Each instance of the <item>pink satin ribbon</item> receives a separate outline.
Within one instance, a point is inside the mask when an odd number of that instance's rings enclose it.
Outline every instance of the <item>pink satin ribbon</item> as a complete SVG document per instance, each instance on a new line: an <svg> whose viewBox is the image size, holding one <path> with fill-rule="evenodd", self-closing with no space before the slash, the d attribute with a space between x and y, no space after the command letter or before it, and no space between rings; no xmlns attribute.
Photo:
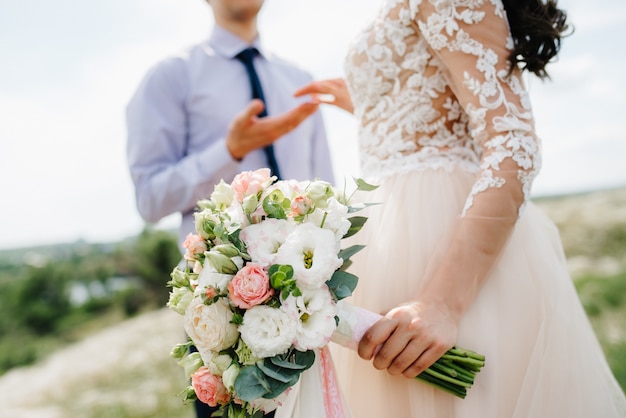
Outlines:
<svg viewBox="0 0 626 418"><path fill-rule="evenodd" d="M325 412L327 418L345 418L346 416L343 408L343 404L340 390L330 351L328 347L326 346L319 349L319 361L320 361L323 386L322 388Z"/></svg>

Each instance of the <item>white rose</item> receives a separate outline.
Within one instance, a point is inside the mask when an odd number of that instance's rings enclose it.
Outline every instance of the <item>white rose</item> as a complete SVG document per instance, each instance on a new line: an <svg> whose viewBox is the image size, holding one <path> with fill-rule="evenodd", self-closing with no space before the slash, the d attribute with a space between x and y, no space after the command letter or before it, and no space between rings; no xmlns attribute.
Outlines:
<svg viewBox="0 0 626 418"><path fill-rule="evenodd" d="M212 287L219 290L220 293L226 291L228 283L235 275L223 274L219 273L207 262L206 265L202 270L198 276L198 285L196 289L196 294L203 293L207 287Z"/></svg>
<svg viewBox="0 0 626 418"><path fill-rule="evenodd" d="M220 180L219 184L216 185L210 197L213 202L219 207L224 208L229 206L232 204L234 197L234 192L233 188L222 180Z"/></svg>
<svg viewBox="0 0 626 418"><path fill-rule="evenodd" d="M198 235L207 240L215 238L212 226L221 222L218 215L215 214L211 209L207 208L199 212L194 213L195 227L196 231Z"/></svg>
<svg viewBox="0 0 626 418"><path fill-rule="evenodd" d="M218 352L234 345L237 341L239 335L236 324L231 323L233 314L225 298L219 298L216 302L209 305L205 305L201 297L196 295L189 305L185 313L184 322L184 326L185 330L200 352L207 351Z"/></svg>
<svg viewBox="0 0 626 418"><path fill-rule="evenodd" d="M299 288L308 288L313 289L321 287L343 263L342 259L338 257L334 234L330 230L318 228L313 223L304 223L297 226L279 249L275 259L275 264L284 264L291 265L294 270L294 277Z"/></svg>
<svg viewBox="0 0 626 418"><path fill-rule="evenodd" d="M305 190L305 195L309 197L314 202L316 207L325 208L327 205L330 198L334 196L334 191L330 183L319 180L310 182L307 186Z"/></svg>
<svg viewBox="0 0 626 418"><path fill-rule="evenodd" d="M234 360L227 354L219 354L214 356L213 356L209 362L205 362L205 364L209 370L213 375L217 375L221 376L230 366Z"/></svg>
<svg viewBox="0 0 626 418"><path fill-rule="evenodd" d="M282 307L293 319L297 321L297 330L294 345L296 349L304 351L321 347L327 344L336 328L335 316L336 310L334 302L327 287L325 286L319 289L302 289L302 296L295 297L291 295L284 301Z"/></svg>
<svg viewBox="0 0 626 418"><path fill-rule="evenodd" d="M257 224L250 225L242 230L239 237L246 243L247 251L254 262L264 267L274 264L276 253L285 240L297 225L292 221L271 218Z"/></svg>
<svg viewBox="0 0 626 418"><path fill-rule="evenodd" d="M193 298L193 292L187 287L175 287L170 293L169 299L167 303L167 306L179 314L184 315L186 310Z"/></svg>
<svg viewBox="0 0 626 418"><path fill-rule="evenodd" d="M249 348L254 356L261 358L271 357L285 352L289 349L293 342L296 334L296 329L297 323L288 316L286 312L266 305L257 305L247 310L244 315L243 319L243 323L239 328L243 340Z"/></svg>
<svg viewBox="0 0 626 418"><path fill-rule="evenodd" d="M234 392L234 383L240 372L240 367L236 363L232 363L222 374L222 380L224 385L230 392Z"/></svg>

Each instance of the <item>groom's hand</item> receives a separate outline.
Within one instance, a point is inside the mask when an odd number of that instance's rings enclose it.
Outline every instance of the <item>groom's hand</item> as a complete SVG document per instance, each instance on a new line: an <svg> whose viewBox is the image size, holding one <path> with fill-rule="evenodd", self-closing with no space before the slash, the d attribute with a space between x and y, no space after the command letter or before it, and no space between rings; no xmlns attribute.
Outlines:
<svg viewBox="0 0 626 418"><path fill-rule="evenodd" d="M319 104L316 102L309 102L303 103L292 109L282 114L263 117L258 117L264 107L262 100L254 99L249 104L242 112L237 115L231 123L229 129L226 139L226 145L232 157L237 160L240 160L250 152L257 149L262 148L274 142L282 136L294 129L308 117L318 110Z"/></svg>

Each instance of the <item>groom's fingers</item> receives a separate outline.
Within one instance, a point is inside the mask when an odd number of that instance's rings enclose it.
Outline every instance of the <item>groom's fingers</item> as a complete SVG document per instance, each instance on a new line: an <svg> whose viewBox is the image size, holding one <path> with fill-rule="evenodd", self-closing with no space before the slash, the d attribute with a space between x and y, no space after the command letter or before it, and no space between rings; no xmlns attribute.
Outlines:
<svg viewBox="0 0 626 418"><path fill-rule="evenodd" d="M267 145L276 140L286 133L290 132L299 126L303 121L316 112L319 107L318 103L308 102L303 103L292 109L282 114L274 116L269 116L258 120L256 126L256 133L263 138L263 145Z"/></svg>

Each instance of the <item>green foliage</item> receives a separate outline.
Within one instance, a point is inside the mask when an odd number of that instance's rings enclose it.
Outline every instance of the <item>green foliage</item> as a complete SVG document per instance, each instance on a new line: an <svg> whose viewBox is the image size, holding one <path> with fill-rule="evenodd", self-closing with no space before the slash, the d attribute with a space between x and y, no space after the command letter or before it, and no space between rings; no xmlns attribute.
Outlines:
<svg viewBox="0 0 626 418"><path fill-rule="evenodd" d="M48 265L41 268L29 268L25 278L17 283L13 292L14 296L12 302L14 309L18 314L12 317L22 326L37 334L47 334L56 331L56 321L70 311L70 303L67 277L71 276L70 269L62 265L55 267Z"/></svg>
<svg viewBox="0 0 626 418"><path fill-rule="evenodd" d="M180 261L181 257L180 251L175 237L172 233L165 231L146 228L139 236L131 250L134 255L132 265L132 273L137 277L141 279L141 286L142 292L148 292L155 305L159 307L164 305L167 301L169 297L169 291L166 285L174 266Z"/></svg>
<svg viewBox="0 0 626 418"><path fill-rule="evenodd" d="M180 254L175 235L171 232L146 229L135 240L109 245L79 243L46 247L5 251L0 254L0 336L0 374L13 367L26 365L38 360L57 348L85 336L79 330L97 329L145 310L164 306L169 296L166 284L173 266L179 262ZM88 324L101 324L93 327Z"/></svg>
<svg viewBox="0 0 626 418"><path fill-rule="evenodd" d="M596 276L586 276L576 280L575 284L583 305L589 317L595 332L603 348L612 371L622 388L626 392L626 342L626 330L624 326L626 315L626 270L618 274L606 277Z"/></svg>
<svg viewBox="0 0 626 418"><path fill-rule="evenodd" d="M250 366L242 368L234 383L235 390L239 398L245 401L251 401L261 397L268 398L274 398L279 395L297 382L301 373L311 367L315 359L315 354L312 350L304 351L300 351L293 349L286 353L269 358Z"/></svg>
<svg viewBox="0 0 626 418"><path fill-rule="evenodd" d="M619 274L613 276L605 277L587 276L580 278L575 281L576 289L588 315L593 316L600 315L607 310L623 307L626 311L626 271Z"/></svg>

